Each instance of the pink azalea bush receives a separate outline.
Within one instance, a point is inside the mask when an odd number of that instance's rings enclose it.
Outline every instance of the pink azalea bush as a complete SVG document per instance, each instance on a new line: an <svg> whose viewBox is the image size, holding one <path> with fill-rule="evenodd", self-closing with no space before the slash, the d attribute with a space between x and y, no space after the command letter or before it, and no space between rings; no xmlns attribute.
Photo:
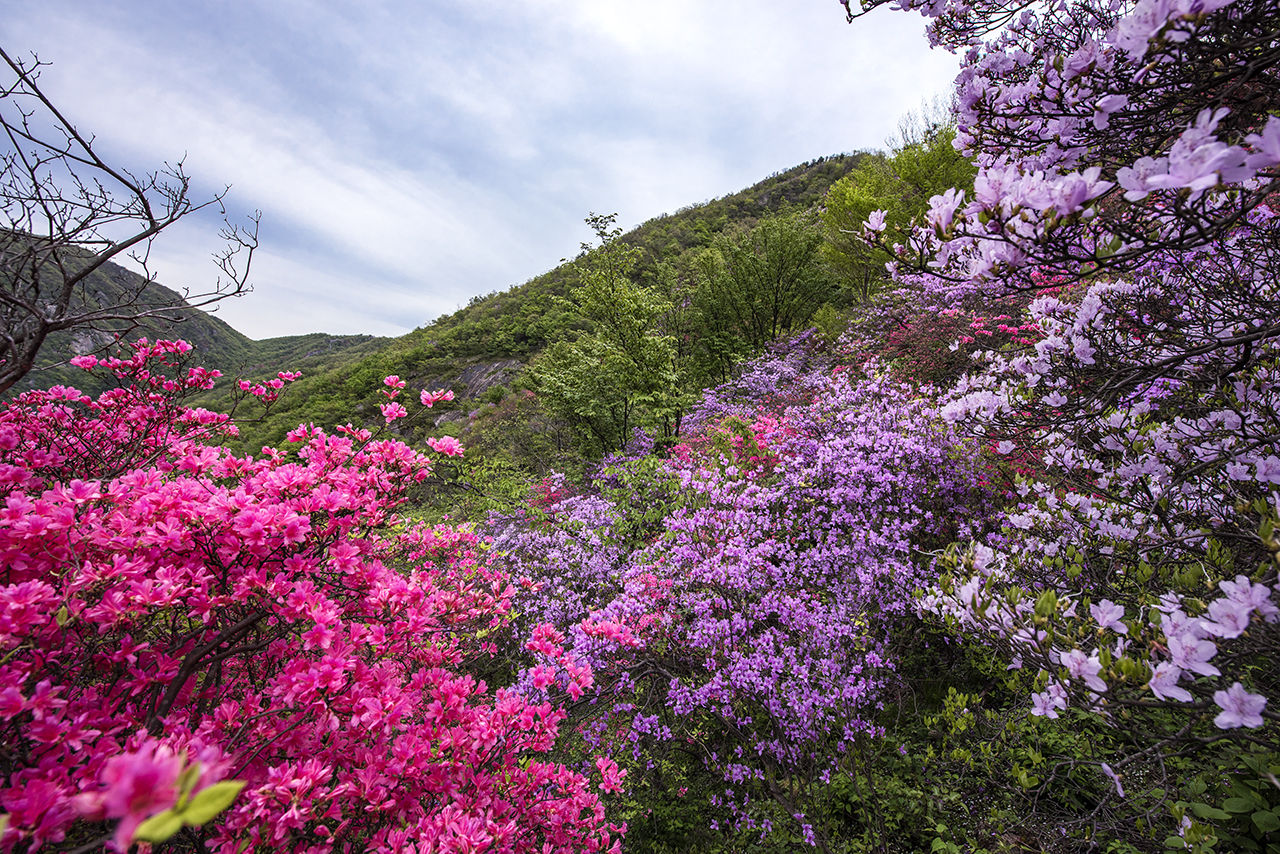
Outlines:
<svg viewBox="0 0 1280 854"><path fill-rule="evenodd" d="M468 531L412 524L395 513L410 488L427 476L432 463L406 446L349 426L332 433L306 425L288 435L292 447L240 458L212 441L233 428L226 416L183 406L186 396L210 385L217 373L181 366L185 343L144 341L126 358L80 364L116 373L121 386L94 399L66 387L22 394L0 409L0 766L0 804L6 816L0 850L99 845L123 851L134 841L163 840L216 850L617 851L617 832L605 822L601 797L585 775L545 758L565 713L553 704L487 684L474 673L496 650L486 637L510 621L511 586ZM546 632L530 652L557 669L581 666ZM621 775L606 765L603 788L615 791Z"/></svg>

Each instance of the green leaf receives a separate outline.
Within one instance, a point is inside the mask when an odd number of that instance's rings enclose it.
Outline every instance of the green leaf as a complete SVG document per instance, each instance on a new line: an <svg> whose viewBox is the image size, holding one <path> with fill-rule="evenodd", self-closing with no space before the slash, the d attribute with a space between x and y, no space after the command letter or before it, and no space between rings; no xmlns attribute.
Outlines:
<svg viewBox="0 0 1280 854"><path fill-rule="evenodd" d="M201 769L199 762L194 762L185 767L178 777L177 783L183 800L190 795L195 783L198 781Z"/></svg>
<svg viewBox="0 0 1280 854"><path fill-rule="evenodd" d="M1251 817L1253 822L1258 829L1265 833L1269 833L1280 830L1280 819L1273 811L1258 811L1253 813Z"/></svg>
<svg viewBox="0 0 1280 854"><path fill-rule="evenodd" d="M55 615L56 624L60 627L65 627L69 620L69 612L67 607L64 603L58 610Z"/></svg>
<svg viewBox="0 0 1280 854"><path fill-rule="evenodd" d="M183 821L190 825L200 825L210 820L231 805L245 785L245 781L231 780L216 783L195 794L182 814Z"/></svg>
<svg viewBox="0 0 1280 854"><path fill-rule="evenodd" d="M1165 838L1164 843L1165 848L1169 850L1185 851L1187 847L1186 841L1182 837L1172 835Z"/></svg>
<svg viewBox="0 0 1280 854"><path fill-rule="evenodd" d="M1238 814L1251 812L1254 808L1254 803L1252 799L1241 797L1233 797L1227 799L1223 805L1224 809L1229 812Z"/></svg>
<svg viewBox="0 0 1280 854"><path fill-rule="evenodd" d="M138 827L133 837L134 841L139 841L155 843L166 841L181 829L183 825L182 818L172 810L166 810L142 822Z"/></svg>
<svg viewBox="0 0 1280 854"><path fill-rule="evenodd" d="M1227 820L1231 817L1227 812L1202 802L1198 802L1190 804L1190 810L1200 819Z"/></svg>

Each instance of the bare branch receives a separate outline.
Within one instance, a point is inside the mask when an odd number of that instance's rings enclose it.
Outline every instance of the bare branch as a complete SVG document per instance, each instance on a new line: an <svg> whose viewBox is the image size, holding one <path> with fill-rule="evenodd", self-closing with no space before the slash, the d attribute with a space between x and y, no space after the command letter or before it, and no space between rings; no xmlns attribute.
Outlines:
<svg viewBox="0 0 1280 854"><path fill-rule="evenodd" d="M0 48L0 71L12 75L0 83L0 212L0 393L10 389L35 366L39 351L52 333L80 329L125 334L147 319L177 320L188 307L198 308L247 291L252 256L257 247L258 213L244 226L228 222L218 235L226 244L213 257L220 274L212 288L186 295L186 304L159 294L147 262L154 239L175 223L198 212L214 209L225 216L224 200L229 187L202 202L191 198L191 180L181 160L165 164L157 171L141 174L110 164L97 152L95 136L80 131L44 93L37 81L46 64L33 55L30 59L15 58ZM125 282L113 277L111 289L100 285L106 263L126 258L135 259L145 275Z"/></svg>

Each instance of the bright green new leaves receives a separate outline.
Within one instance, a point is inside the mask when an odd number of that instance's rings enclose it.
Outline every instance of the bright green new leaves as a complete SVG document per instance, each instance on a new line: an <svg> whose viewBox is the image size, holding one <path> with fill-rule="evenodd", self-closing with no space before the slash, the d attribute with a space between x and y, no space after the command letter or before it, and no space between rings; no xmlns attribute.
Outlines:
<svg viewBox="0 0 1280 854"><path fill-rule="evenodd" d="M904 134L905 138L888 157L881 155L864 158L852 172L834 184L828 192L822 220L826 230L826 244L822 252L833 270L845 283L856 300L866 300L886 277L884 264L891 260L886 252L867 246L861 238L864 222L873 211L886 210L886 236L893 242L904 240L910 221L928 211L930 197L952 188L969 189L976 173L971 162L953 148L954 126L934 122L919 130Z"/></svg>
<svg viewBox="0 0 1280 854"><path fill-rule="evenodd" d="M185 826L200 826L211 820L232 804L245 785L245 781L231 780L218 782L206 787L192 796L190 790L199 775L199 764L195 763L185 769L179 780L182 793L175 807L150 817L139 824L133 837L135 841L156 843L166 841Z"/></svg>
<svg viewBox="0 0 1280 854"><path fill-rule="evenodd" d="M531 372L546 409L569 422L597 452L605 452L621 447L637 427L655 428L665 437L676 434L684 402L676 372L676 348L673 338L664 332L663 321L673 306L655 290L638 286L629 278L641 252L617 240L622 230L613 227L614 215L591 215L587 220L601 241L599 247L584 246L584 254L576 261L580 284L571 293L570 303L590 328L574 340L562 340L548 348Z"/></svg>

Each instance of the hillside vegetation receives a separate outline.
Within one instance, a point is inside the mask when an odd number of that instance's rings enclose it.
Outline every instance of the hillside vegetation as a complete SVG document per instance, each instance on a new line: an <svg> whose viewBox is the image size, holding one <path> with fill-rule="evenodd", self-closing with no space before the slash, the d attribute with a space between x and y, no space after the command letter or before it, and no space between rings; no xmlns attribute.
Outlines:
<svg viewBox="0 0 1280 854"><path fill-rule="evenodd" d="M117 386L96 398L63 387L24 393L0 413L0 849L239 851L430 851L445 854L917 854L1272 854L1280 849L1280 25L1273 3L1080 2L1032 10L1013 0L925 3L934 42L965 54L951 118L924 126L887 153L809 163L747 191L621 232L607 213L588 216L596 237L573 262L362 354L340 349L309 377L270 368L223 391L182 341L139 342L117 358L76 357L75 368ZM235 398L237 417L195 406Z"/></svg>
<svg viewBox="0 0 1280 854"><path fill-rule="evenodd" d="M127 299L149 306L167 309L162 317L143 318L136 322L107 322L51 334L40 351L35 368L10 393L56 385L74 385L89 393L97 393L108 387L108 380L81 372L67 363L71 358L89 353L111 353L121 344L142 337L186 340L200 353L202 364L230 376L274 373L286 367L295 370L320 371L339 361L357 358L384 345L387 340L367 335L337 336L319 333L259 340L250 339L210 313L189 307L178 292L109 261L88 276L77 297L90 306L114 306Z"/></svg>
<svg viewBox="0 0 1280 854"><path fill-rule="evenodd" d="M573 337L591 326L568 301L581 276L577 263L565 263L520 285L473 298L467 306L399 338L379 343L378 347L336 352L328 363L308 364L263 360L265 369L249 378L269 377L277 370L303 370L303 376L263 422L243 425L245 449L281 441L286 431L301 421L323 424L344 423L354 417L376 421L373 405L383 377L392 373L421 388L451 387L458 396L447 418L464 417L479 406L498 402L520 379L524 366L555 341ZM620 243L636 250L636 264L629 278L641 287L657 287L666 268L688 262L693 253L710 246L719 235L751 228L765 215L790 211L813 211L822 203L829 188L871 155L830 156L777 173L741 191L653 219L619 237ZM230 406L226 391L208 398L203 404L216 409ZM562 464L570 460L556 453Z"/></svg>

